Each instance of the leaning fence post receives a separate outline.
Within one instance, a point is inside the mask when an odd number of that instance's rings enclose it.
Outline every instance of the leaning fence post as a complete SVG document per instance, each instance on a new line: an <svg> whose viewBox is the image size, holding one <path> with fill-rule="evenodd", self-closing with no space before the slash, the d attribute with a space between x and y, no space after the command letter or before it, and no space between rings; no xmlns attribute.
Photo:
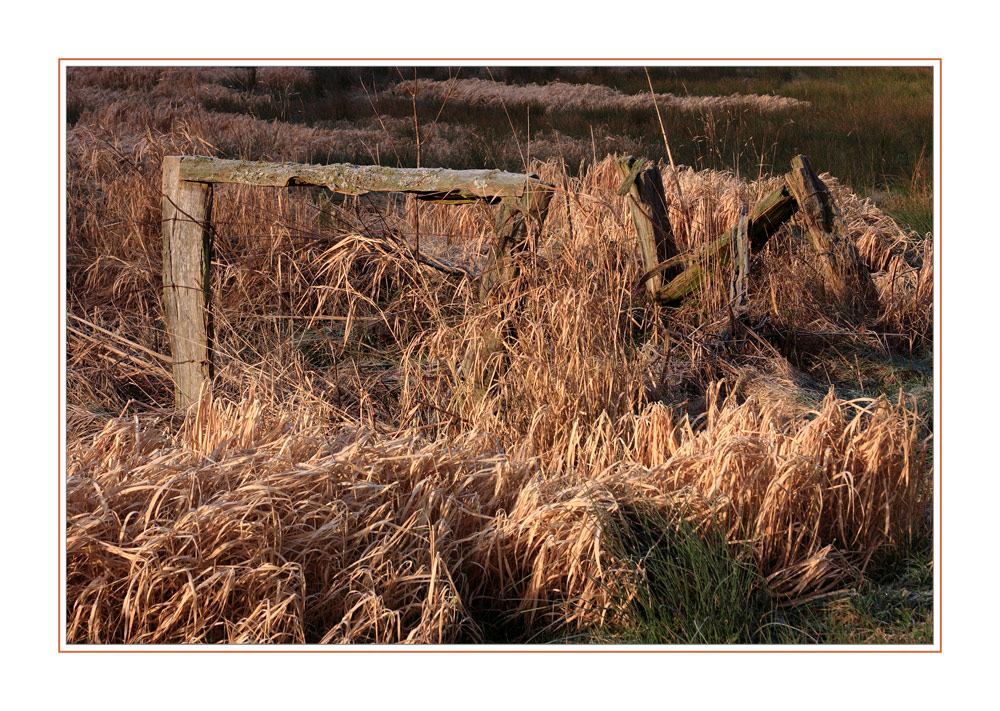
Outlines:
<svg viewBox="0 0 1000 711"><path fill-rule="evenodd" d="M623 181L618 191L618 195L627 195L643 261L643 271L647 272L679 253L675 243L671 225L669 221L664 188L659 170L654 166L643 168L647 161L629 156L618 161L618 169ZM650 294L655 296L665 280L674 274L656 274L649 277L645 283Z"/></svg>
<svg viewBox="0 0 1000 711"><path fill-rule="evenodd" d="M792 169L786 176L786 183L797 203L811 244L818 258L826 290L839 298L843 302L863 307L879 300L867 268L862 261L848 234L848 230L830 190L814 171L805 156L799 155L792 160Z"/></svg>
<svg viewBox="0 0 1000 711"><path fill-rule="evenodd" d="M209 183L191 182L180 179L180 157L168 156L163 159L162 172L163 295L165 322L172 355L175 390L175 406L185 408L197 401L202 384L212 376L212 330L209 271L211 260L212 242L210 221L212 187Z"/></svg>

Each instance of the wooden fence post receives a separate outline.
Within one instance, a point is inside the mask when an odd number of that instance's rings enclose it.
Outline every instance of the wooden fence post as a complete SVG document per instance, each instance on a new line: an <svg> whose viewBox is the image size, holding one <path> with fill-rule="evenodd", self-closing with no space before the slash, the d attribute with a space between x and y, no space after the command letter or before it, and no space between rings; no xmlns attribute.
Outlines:
<svg viewBox="0 0 1000 711"><path fill-rule="evenodd" d="M648 161L630 156L618 161L618 166L623 182L618 191L618 195L627 195L643 261L643 271L647 272L679 253L677 249L668 215L665 193L660 172L656 166L643 167ZM656 273L648 278L645 283L650 294L655 296L665 280L671 277L671 273Z"/></svg>
<svg viewBox="0 0 1000 711"><path fill-rule="evenodd" d="M163 159L162 172L163 293L166 328L171 350L175 388L175 406L185 408L197 401L203 382L212 378L212 323L210 311L210 287L209 274L212 246L210 221L212 188L209 183L191 182L180 179L180 157L167 156Z"/></svg>
<svg viewBox="0 0 1000 711"><path fill-rule="evenodd" d="M814 171L805 156L799 155L792 160L792 170L786 176L786 182L799 207L799 211L805 224L809 240L819 260L826 290L842 301L856 306L878 301L878 296L867 268L861 260L856 248L850 240L847 228L831 193L825 184Z"/></svg>

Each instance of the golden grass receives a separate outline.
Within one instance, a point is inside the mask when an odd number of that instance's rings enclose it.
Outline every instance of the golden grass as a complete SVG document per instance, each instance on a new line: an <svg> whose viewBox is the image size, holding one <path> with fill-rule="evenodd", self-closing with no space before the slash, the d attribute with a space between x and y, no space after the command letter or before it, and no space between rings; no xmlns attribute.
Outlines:
<svg viewBox="0 0 1000 711"><path fill-rule="evenodd" d="M599 524L622 506L638 500L704 511L705 520L724 521L734 540L754 540L759 565L777 593L792 600L829 589L877 551L903 544L917 532L927 494L920 477L921 453L914 416L902 404L844 402L830 396L819 412L789 422L755 399L719 410L714 402L704 431L673 425L659 404L607 427L629 438L617 463L597 470L563 451L575 470L558 475L539 458L501 453L488 436L472 434L429 441L414 433L384 435L347 423L331 431L298 408L266 408L257 400L225 402L205 398L176 435L167 438L162 417L112 419L92 440L74 443L68 479L67 573L71 642L178 643L211 642L397 642L442 643L483 639L483 618L534 626L599 624L616 584L615 563L602 549ZM565 445L593 449L588 437L579 436Z"/></svg>
<svg viewBox="0 0 1000 711"><path fill-rule="evenodd" d="M415 95L418 99L470 104L519 106L528 104L539 105L551 110L570 111L599 111L641 109L648 110L652 105L652 98L649 94L628 95L606 86L555 81L542 85L537 84L513 85L484 79L470 78L442 80L420 79L400 82L382 92L389 96L408 98ZM741 109L749 108L760 111L780 111L808 106L809 102L775 95L735 94L724 96L680 96L669 93L656 94L656 101L661 108L689 111L704 111L736 108Z"/></svg>
<svg viewBox="0 0 1000 711"><path fill-rule="evenodd" d="M930 489L925 417L903 393L859 400L809 385L793 356L804 347L927 348L931 337L931 247L825 176L836 191L852 236L874 271L880 302L874 316L842 315L817 289L804 240L791 223L753 260L748 306L732 315L723 267L714 264L701 298L669 311L653 306L634 285L642 269L612 158L573 178L555 161L530 166L557 188L544 229L531 233L518 279L483 305L473 282L492 232L490 206L437 206L406 199L341 199L317 204L309 192L229 186L216 190L214 296L218 355L215 388L187 415L173 411L160 304L159 162L164 154L230 151L250 159L302 160L328 132L213 113L192 104L119 99L77 121L68 140L68 306L67 639L74 643L316 642L449 643L601 625L626 576L602 542L602 525L633 503L687 511L697 525L721 524L731 541L751 545L762 578L778 598L793 603L850 584L871 560L892 555L927 530ZM727 173L682 169L664 179L677 240L684 250L708 243L770 187L768 180L746 183ZM510 333L493 363L496 377L485 389L460 370L468 347ZM123 91L153 80L128 73L95 83L94 90ZM412 247L419 224L421 254L461 268L449 275L416 261Z"/></svg>

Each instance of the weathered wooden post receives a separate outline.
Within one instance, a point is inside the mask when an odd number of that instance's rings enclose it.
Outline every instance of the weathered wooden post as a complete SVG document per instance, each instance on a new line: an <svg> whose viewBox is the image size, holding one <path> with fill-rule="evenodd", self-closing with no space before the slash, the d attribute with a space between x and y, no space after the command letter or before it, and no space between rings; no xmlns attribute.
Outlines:
<svg viewBox="0 0 1000 711"><path fill-rule="evenodd" d="M788 187L797 202L811 244L819 260L826 290L845 304L850 304L855 307L878 302L878 297L867 268L861 260L856 248L850 240L845 222L829 189L814 171L805 156L799 155L792 160L792 171L785 175Z"/></svg>
<svg viewBox="0 0 1000 711"><path fill-rule="evenodd" d="M660 172L656 166L648 165L648 161L629 156L618 161L618 169L623 180L618 190L618 195L627 195L643 261L643 270L647 272L679 253L677 249L668 215L665 193ZM669 272L652 274L645 282L650 295L655 295L664 281L673 275Z"/></svg>
<svg viewBox="0 0 1000 711"><path fill-rule="evenodd" d="M197 401L203 383L212 377L212 323L210 311L210 287L209 274L212 246L210 219L212 195L212 184L182 180L180 172L180 157L166 156L162 162L163 295L166 328L171 348L175 389L175 406L185 408Z"/></svg>

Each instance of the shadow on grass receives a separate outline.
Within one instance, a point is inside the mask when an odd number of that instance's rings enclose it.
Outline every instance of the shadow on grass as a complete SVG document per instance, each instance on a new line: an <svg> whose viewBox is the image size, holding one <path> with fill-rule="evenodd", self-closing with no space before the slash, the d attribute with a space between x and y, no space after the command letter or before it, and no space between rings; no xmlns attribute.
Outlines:
<svg viewBox="0 0 1000 711"><path fill-rule="evenodd" d="M728 544L724 533L713 525L699 531L679 513L637 505L606 524L604 533L609 551L622 567L621 586L613 594L615 613L599 641L624 644L742 644L757 641L757 631L769 608L769 600L765 594L749 547Z"/></svg>
<svg viewBox="0 0 1000 711"><path fill-rule="evenodd" d="M614 518L605 520L602 531L607 549L620 568L612 595L612 612L604 628L570 638L551 637L552 642L655 645L721 645L746 644L797 645L933 644L933 584L932 551L929 541L917 542L911 550L889 558L870 572L856 589L847 589L796 607L783 606L768 592L757 569L749 544L729 544L723 531L714 526L695 528L680 512L635 505Z"/></svg>

